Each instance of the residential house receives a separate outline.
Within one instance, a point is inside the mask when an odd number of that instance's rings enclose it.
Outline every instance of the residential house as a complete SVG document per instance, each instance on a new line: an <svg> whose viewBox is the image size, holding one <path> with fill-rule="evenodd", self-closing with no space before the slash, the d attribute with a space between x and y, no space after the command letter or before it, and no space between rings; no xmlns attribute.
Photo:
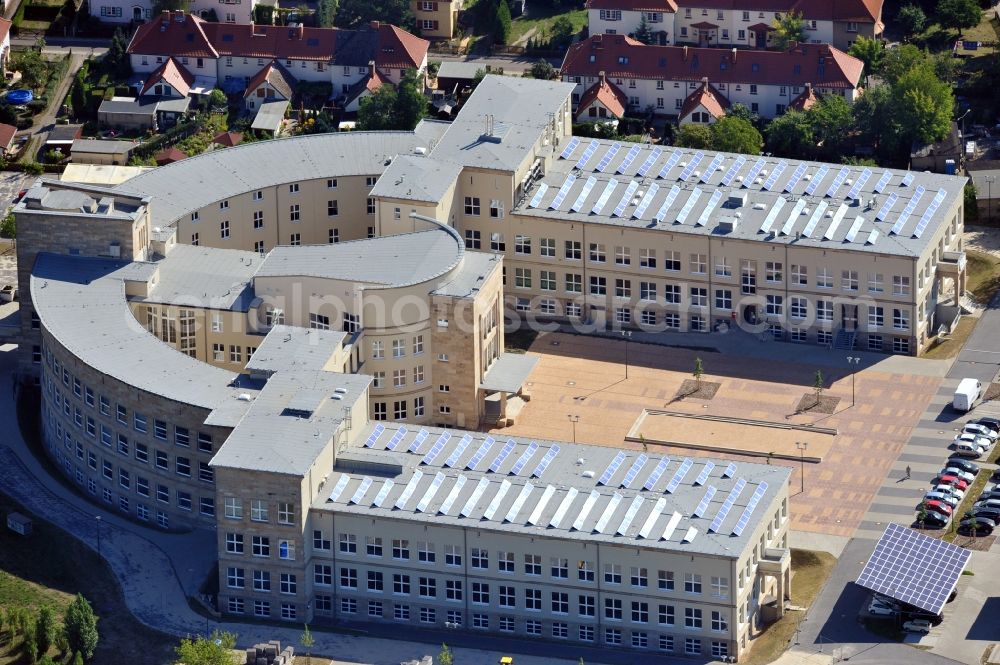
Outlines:
<svg viewBox="0 0 1000 665"><path fill-rule="evenodd" d="M686 44L702 46L714 46L766 48L772 44L773 24L784 15L794 12L803 16L809 43L829 43L845 51L860 36L871 38L879 37L883 30L881 0L779 0L754 6L735 0L587 0L589 34L621 34L634 35L644 15L659 45Z"/></svg>
<svg viewBox="0 0 1000 665"><path fill-rule="evenodd" d="M386 84L391 85L372 63L369 68L370 72L368 76L357 83L353 86L344 98L344 110L349 113L358 111L362 100L367 97Z"/></svg>
<svg viewBox="0 0 1000 665"><path fill-rule="evenodd" d="M462 8L462 0L411 0L411 8L415 18L417 27L422 37L430 39L450 39L454 33L459 13Z"/></svg>
<svg viewBox="0 0 1000 665"><path fill-rule="evenodd" d="M83 139L77 139L73 141L71 152L71 159L73 163L112 165L123 165L127 164L131 152L135 147L134 143L126 141Z"/></svg>
<svg viewBox="0 0 1000 665"><path fill-rule="evenodd" d="M257 109L263 102L272 101L283 101L290 102L293 95L295 80L287 70L279 63L274 60L262 69L249 83L244 94L245 107L249 112Z"/></svg>
<svg viewBox="0 0 1000 665"><path fill-rule="evenodd" d="M2 123L0 123L0 153L6 156L12 152L16 132L18 131L16 126Z"/></svg>
<svg viewBox="0 0 1000 665"><path fill-rule="evenodd" d="M708 80L718 95L723 96L728 104L741 103L765 118L772 118L782 113L808 88L819 94L842 95L848 103L853 103L861 92L860 83L863 66L861 61L829 45L800 44L786 51L749 50L645 45L624 35L602 35L598 34L571 46L566 55L561 70L562 81L578 84L573 94L574 108L578 108L588 90L599 82L602 74L629 97L627 107L637 113L650 109L661 115L679 115L688 97Z"/></svg>
<svg viewBox="0 0 1000 665"><path fill-rule="evenodd" d="M161 97L145 95L140 97L114 97L110 100L103 100L98 109L98 121L101 125L126 130L146 130L151 129L157 131L172 127L190 109L191 97Z"/></svg>
<svg viewBox="0 0 1000 665"><path fill-rule="evenodd" d="M678 115L678 125L693 123L698 124L711 124L722 118L730 107L729 101L705 77L700 86L685 99Z"/></svg>
<svg viewBox="0 0 1000 665"><path fill-rule="evenodd" d="M13 22L5 18L0 18L0 73L6 76L8 62L11 54L10 31Z"/></svg>
<svg viewBox="0 0 1000 665"><path fill-rule="evenodd" d="M133 70L139 76L155 71L171 58L211 88L216 85L231 93L242 92L273 63L279 63L294 82L331 83L333 96L346 95L354 85L370 76L370 63L374 62L382 77L393 84L398 83L406 71L424 72L427 61L428 42L391 25L375 22L355 30L293 26L275 26L211 23L193 15L175 11L163 13L157 21L140 26L129 44L128 51Z"/></svg>
<svg viewBox="0 0 1000 665"><path fill-rule="evenodd" d="M601 72L597 83L588 89L579 100L575 116L578 122L583 121L601 121L607 119L616 119L624 117L628 102L628 98L622 90L615 85L607 81L606 76Z"/></svg>
<svg viewBox="0 0 1000 665"><path fill-rule="evenodd" d="M216 20L223 23L248 25L252 23L254 8L258 4L257 0L189 0L185 4L186 10L204 19L208 18L214 10ZM104 23L144 23L154 18L156 12L154 0L98 0L99 4L92 6L92 14Z"/></svg>

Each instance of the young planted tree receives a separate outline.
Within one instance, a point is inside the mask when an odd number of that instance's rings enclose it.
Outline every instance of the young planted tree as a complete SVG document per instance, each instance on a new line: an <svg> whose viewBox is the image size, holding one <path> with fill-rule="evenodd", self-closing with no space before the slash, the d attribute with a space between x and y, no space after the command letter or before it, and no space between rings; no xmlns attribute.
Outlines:
<svg viewBox="0 0 1000 665"><path fill-rule="evenodd" d="M454 660L453 655L448 645L443 643L441 646L441 649L438 656L438 665L453 665Z"/></svg>
<svg viewBox="0 0 1000 665"><path fill-rule="evenodd" d="M926 501L922 501L919 510L917 514L917 521L921 528L923 528L926 520L927 514L926 505Z"/></svg>
<svg viewBox="0 0 1000 665"><path fill-rule="evenodd" d="M71 648L75 651L81 653L85 660L91 660L99 640L99 636L97 628L97 619L89 603L82 595L79 593L67 609L63 624L67 639Z"/></svg>
<svg viewBox="0 0 1000 665"><path fill-rule="evenodd" d="M304 630L300 637L300 644L306 653L306 657L311 659L311 650L315 644L315 640L312 635L310 630L308 624L304 624Z"/></svg>
<svg viewBox="0 0 1000 665"><path fill-rule="evenodd" d="M215 630L209 637L199 636L193 639L185 637L175 649L178 664L189 665L236 665L240 660L232 653L236 643L236 634Z"/></svg>
<svg viewBox="0 0 1000 665"><path fill-rule="evenodd" d="M700 391L702 384L702 378L704 374L704 371L702 359L696 356L694 368L692 375L695 378L697 390Z"/></svg>
<svg viewBox="0 0 1000 665"><path fill-rule="evenodd" d="M907 4L900 9L897 15L896 23L905 34L909 36L923 31L926 26L927 18L925 12L919 5Z"/></svg>
<svg viewBox="0 0 1000 665"><path fill-rule="evenodd" d="M38 648L40 654L46 654L56 641L57 625L55 613L53 609L48 606L44 606L40 610L35 623L35 631Z"/></svg>
<svg viewBox="0 0 1000 665"><path fill-rule="evenodd" d="M815 373L813 387L815 395L815 403L817 406L820 402L824 388L824 378L821 370L817 369Z"/></svg>
<svg viewBox="0 0 1000 665"><path fill-rule="evenodd" d="M512 28L512 20L509 7L506 0L500 0L497 6L496 21L496 29L494 35L494 41L499 44L506 45L510 43Z"/></svg>
<svg viewBox="0 0 1000 665"><path fill-rule="evenodd" d="M655 39L652 30L646 17L646 13L643 12L638 26L633 36L636 40L648 45L653 43Z"/></svg>

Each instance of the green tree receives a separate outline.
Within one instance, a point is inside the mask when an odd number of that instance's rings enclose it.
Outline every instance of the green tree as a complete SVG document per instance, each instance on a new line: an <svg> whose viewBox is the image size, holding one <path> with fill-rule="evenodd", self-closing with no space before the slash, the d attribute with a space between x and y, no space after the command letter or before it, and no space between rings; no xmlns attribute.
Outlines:
<svg viewBox="0 0 1000 665"><path fill-rule="evenodd" d="M551 41L554 46L565 46L570 43L576 31L570 18L564 15L558 17L551 26L550 31L550 35Z"/></svg>
<svg viewBox="0 0 1000 665"><path fill-rule="evenodd" d="M794 43L802 43L807 41L805 27L805 23L801 14L793 11L783 15L780 19L776 19L773 23L772 43L775 48L782 51L786 50Z"/></svg>
<svg viewBox="0 0 1000 665"><path fill-rule="evenodd" d="M554 78L556 74L555 68L547 60L543 59L534 62L528 72L532 78L544 80L550 80Z"/></svg>
<svg viewBox="0 0 1000 665"><path fill-rule="evenodd" d="M646 13L644 11L641 16L640 22L634 34L634 38L644 44L653 44L655 40L652 30L646 17Z"/></svg>
<svg viewBox="0 0 1000 665"><path fill-rule="evenodd" d="M47 655L43 655L38 662L38 665L57 665L55 661L51 657Z"/></svg>
<svg viewBox="0 0 1000 665"><path fill-rule="evenodd" d="M933 143L945 137L951 127L954 98L952 87L938 78L928 67L917 67L903 75L892 88L891 97L895 114L900 125L904 145L916 141L922 143Z"/></svg>
<svg viewBox="0 0 1000 665"><path fill-rule="evenodd" d="M80 652L85 660L91 660L99 640L99 634L97 628L97 619L89 603L82 595L78 594L66 610L63 624L67 639L71 648L76 652Z"/></svg>
<svg viewBox="0 0 1000 665"><path fill-rule="evenodd" d="M882 80L892 85L907 72L916 67L926 66L928 62L928 54L912 44L905 44L886 51L883 56L880 69L876 71Z"/></svg>
<svg viewBox="0 0 1000 665"><path fill-rule="evenodd" d="M36 639L38 644L39 653L43 654L47 653L56 640L57 628L56 616L54 610L48 606L42 606L36 619L35 628Z"/></svg>
<svg viewBox="0 0 1000 665"><path fill-rule="evenodd" d="M836 160L842 154L847 137L853 125L854 120L851 107L844 98L838 95L825 95L816 104L805 113L812 128L812 135L815 142L817 154L823 159Z"/></svg>
<svg viewBox="0 0 1000 665"><path fill-rule="evenodd" d="M813 386L816 404L820 402L824 388L824 378L821 370L817 369L815 372Z"/></svg>
<svg viewBox="0 0 1000 665"><path fill-rule="evenodd" d="M970 181L965 184L963 195L963 206L965 213L965 219L969 222L975 222L979 220L979 213L977 196L978 192L973 182ZM2 235L2 227L0 227L0 235Z"/></svg>
<svg viewBox="0 0 1000 665"><path fill-rule="evenodd" d="M39 88L45 81L47 70L47 66L38 50L28 49L23 51L14 52L11 58L11 62L10 69L21 72L22 76L20 84L23 87L27 87L35 89Z"/></svg>
<svg viewBox="0 0 1000 665"><path fill-rule="evenodd" d="M806 112L792 110L772 119L765 132L767 149L777 155L807 159L812 158L816 152L815 139L813 132L813 127Z"/></svg>
<svg viewBox="0 0 1000 665"><path fill-rule="evenodd" d="M83 655L78 651L74 653L72 665L84 665Z"/></svg>
<svg viewBox="0 0 1000 665"><path fill-rule="evenodd" d="M453 665L454 661L453 655L450 649L447 644L442 644L441 649L438 656L438 665Z"/></svg>
<svg viewBox="0 0 1000 665"><path fill-rule="evenodd" d="M318 26L326 28L333 26L337 12L338 6L337 0L318 0L316 14Z"/></svg>
<svg viewBox="0 0 1000 665"><path fill-rule="evenodd" d="M922 501L920 505L919 510L917 514L917 521L921 528L923 528L925 523L926 518L928 514L926 507L926 502Z"/></svg>
<svg viewBox="0 0 1000 665"><path fill-rule="evenodd" d="M907 4L900 9L897 15L896 23L903 31L905 35L910 36L923 31L926 26L927 20L926 14L919 5Z"/></svg>
<svg viewBox="0 0 1000 665"><path fill-rule="evenodd" d="M712 144L711 149L719 151L758 155L763 144L763 139L759 131L749 122L742 118L726 115L710 126Z"/></svg>
<svg viewBox="0 0 1000 665"><path fill-rule="evenodd" d="M977 0L939 0L937 8L937 20L942 26L957 29L961 39L963 30L977 26L982 21L982 10Z"/></svg>
<svg viewBox="0 0 1000 665"><path fill-rule="evenodd" d="M427 115L428 101L423 89L423 80L413 70L408 70L401 79L397 89L396 118L397 128L409 131L415 128L418 122Z"/></svg>
<svg viewBox="0 0 1000 665"><path fill-rule="evenodd" d="M22 647L25 654L28 658L29 663L33 664L37 662L39 654L39 649L36 635L33 629L26 630Z"/></svg>
<svg viewBox="0 0 1000 665"><path fill-rule="evenodd" d="M864 64L863 77L866 83L869 77L880 68L884 52L884 48L881 41L871 38L860 36L850 47L848 53L862 61Z"/></svg>
<svg viewBox="0 0 1000 665"><path fill-rule="evenodd" d="M898 125L892 106L891 87L887 85L874 85L869 87L853 106L854 128L859 134L862 141L875 146L878 153L882 158L889 158L897 153L900 146Z"/></svg>
<svg viewBox="0 0 1000 665"><path fill-rule="evenodd" d="M0 222L0 237L11 239L16 238L16 223L13 213L8 213Z"/></svg>
<svg viewBox="0 0 1000 665"><path fill-rule="evenodd" d="M497 7L496 22L496 30L494 34L494 42L505 45L509 43L512 30L512 21L509 7L506 0L499 0Z"/></svg>
<svg viewBox="0 0 1000 665"><path fill-rule="evenodd" d="M426 114L427 100L423 93L421 80L414 72L408 71L402 78L398 86L383 85L371 95L362 99L358 113L358 129L367 131L376 130L412 130Z"/></svg>
<svg viewBox="0 0 1000 665"><path fill-rule="evenodd" d="M253 14L255 24L268 25L273 25L274 19L274 7L261 4L259 4L254 7ZM330 17L330 21L337 11L335 5L333 11ZM322 9L322 0L318 12Z"/></svg>
<svg viewBox="0 0 1000 665"><path fill-rule="evenodd" d="M678 130L673 141L675 146L699 149L705 149L711 147L713 140L712 132L710 127L703 124L690 123L682 125Z"/></svg>
<svg viewBox="0 0 1000 665"><path fill-rule="evenodd" d="M315 644L315 640L312 635L310 630L308 624L304 624L304 630L300 637L300 644L306 652L306 656L310 658L311 650Z"/></svg>
<svg viewBox="0 0 1000 665"><path fill-rule="evenodd" d="M692 375L696 381L697 390L701 389L703 374L704 376L704 371L702 359L696 356L695 361L694 369Z"/></svg>
<svg viewBox="0 0 1000 665"><path fill-rule="evenodd" d="M760 116L751 110L747 105L740 103L734 103L726 112L726 116L743 119L756 127L760 126L761 120Z"/></svg>
<svg viewBox="0 0 1000 665"><path fill-rule="evenodd" d="M408 0L343 0L335 10L334 22L337 27L346 28L353 28L365 25L373 21L379 21L393 24L410 31L415 30L415 20Z"/></svg>
<svg viewBox="0 0 1000 665"><path fill-rule="evenodd" d="M209 637L199 636L193 639L185 637L175 649L177 656L176 665L237 665L241 659L233 652L236 642L236 634L215 630Z"/></svg>
<svg viewBox="0 0 1000 665"><path fill-rule="evenodd" d="M214 88L209 95L210 108L225 108L228 104L228 99L224 91L218 88Z"/></svg>

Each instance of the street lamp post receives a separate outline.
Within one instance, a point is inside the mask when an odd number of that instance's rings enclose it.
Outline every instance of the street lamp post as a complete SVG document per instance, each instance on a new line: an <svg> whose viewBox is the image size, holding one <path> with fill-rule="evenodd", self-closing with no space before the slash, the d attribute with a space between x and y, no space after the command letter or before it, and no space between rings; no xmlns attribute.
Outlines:
<svg viewBox="0 0 1000 665"><path fill-rule="evenodd" d="M856 394L855 385L856 369L853 369L860 363L861 358L857 356L847 356L846 358L848 365L852 367L851 371L852 385L852 401L851 406L855 406Z"/></svg>
<svg viewBox="0 0 1000 665"><path fill-rule="evenodd" d="M95 516L97 529L97 546L99 558L102 558L101 547L101 527L102 517L99 515Z"/></svg>
<svg viewBox="0 0 1000 665"><path fill-rule="evenodd" d="M576 443L576 423L579 421L580 417L579 415L572 414L567 416L572 424L572 439L573 443Z"/></svg>
<svg viewBox="0 0 1000 665"><path fill-rule="evenodd" d="M996 181L996 176L989 175L984 177L984 179L987 184L988 193L987 196L987 207L989 218L989 223L992 224L993 220L993 205L991 193L991 186L994 181Z"/></svg>
<svg viewBox="0 0 1000 665"><path fill-rule="evenodd" d="M804 493L804 453L808 446L808 442L796 442L796 447L800 453L800 493Z"/></svg>
<svg viewBox="0 0 1000 665"><path fill-rule="evenodd" d="M625 357L625 378L627 381L628 377L629 362L628 357L628 345L632 332L624 329L621 333L625 342L625 349L624 353Z"/></svg>

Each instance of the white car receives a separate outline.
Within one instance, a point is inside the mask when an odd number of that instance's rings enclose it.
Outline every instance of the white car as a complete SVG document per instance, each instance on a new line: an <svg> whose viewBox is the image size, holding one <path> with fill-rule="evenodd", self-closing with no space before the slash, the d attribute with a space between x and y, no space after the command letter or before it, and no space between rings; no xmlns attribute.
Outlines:
<svg viewBox="0 0 1000 665"><path fill-rule="evenodd" d="M964 499L966 493L962 490L949 485L937 485L932 488L932 491L937 492L954 497L960 500Z"/></svg>
<svg viewBox="0 0 1000 665"><path fill-rule="evenodd" d="M904 622L902 627L904 631L916 633L929 633L932 624L927 620L919 619Z"/></svg>
<svg viewBox="0 0 1000 665"><path fill-rule="evenodd" d="M924 500L927 501L935 500L944 502L953 507L957 507L960 502L960 499L952 494L948 494L938 491L930 491L924 496Z"/></svg>
<svg viewBox="0 0 1000 665"><path fill-rule="evenodd" d="M978 423L967 423L962 430L963 433L967 433L986 438L992 441L996 441L1000 434Z"/></svg>
<svg viewBox="0 0 1000 665"><path fill-rule="evenodd" d="M898 613L898 609L887 603L882 602L876 599L873 599L868 607L870 614L878 616L891 616Z"/></svg>
<svg viewBox="0 0 1000 665"><path fill-rule="evenodd" d="M946 467L939 472L939 476L948 475L954 475L968 482L970 485L974 482L976 475L962 470L956 467Z"/></svg>
<svg viewBox="0 0 1000 665"><path fill-rule="evenodd" d="M979 448L982 453L992 445L989 439L969 433L963 433L956 436L954 440L954 444L965 444Z"/></svg>

